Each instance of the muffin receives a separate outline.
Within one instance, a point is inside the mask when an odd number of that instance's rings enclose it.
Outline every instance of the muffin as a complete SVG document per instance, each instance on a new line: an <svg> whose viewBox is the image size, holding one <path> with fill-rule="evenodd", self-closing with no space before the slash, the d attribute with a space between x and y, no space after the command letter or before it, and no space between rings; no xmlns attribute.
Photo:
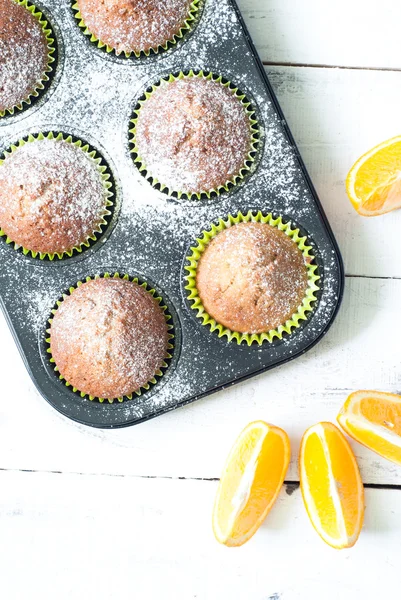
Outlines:
<svg viewBox="0 0 401 600"><path fill-rule="evenodd" d="M242 222L223 230L214 237L200 257L196 273L196 287L202 303L207 313L218 323L232 331L249 334L258 334L277 329L295 314L305 298L308 286L308 272L305 257L294 241L279 229L263 222Z"/></svg>
<svg viewBox="0 0 401 600"><path fill-rule="evenodd" d="M59 374L71 385L79 391L92 397L112 399L131 395L152 380L164 365L167 354L169 334L165 315L157 300L143 287L136 283L127 279L111 278L98 278L84 283L72 291L71 295L66 296L55 311L50 328L50 350Z"/></svg>
<svg viewBox="0 0 401 600"><path fill-rule="evenodd" d="M252 126L251 113L236 92L219 80L199 75L189 75L161 81L140 105L136 112L137 116L134 120L134 151L138 157L136 161L154 181L171 192L184 193L189 196L212 192L226 186L230 182L234 183L245 167L255 142Z"/></svg>
<svg viewBox="0 0 401 600"><path fill-rule="evenodd" d="M192 20L192 0L104 0L100 3L96 0L77 0L75 7L79 10L79 15L90 34L103 45L115 50L116 54L124 53L128 55L132 53L138 55L142 52L147 54L152 49L156 51L160 47L165 47L168 42L174 41L176 36L181 36L182 28L188 28L188 20Z"/></svg>
<svg viewBox="0 0 401 600"><path fill-rule="evenodd" d="M46 74L50 69L49 64L53 59L49 59L50 53L49 40L39 19L23 5L11 0L0 0L0 115L4 115L6 111L12 112L15 107L21 108L23 101L28 101L31 95L37 95L37 90L43 87L43 82L48 79Z"/></svg>
<svg viewBox="0 0 401 600"><path fill-rule="evenodd" d="M0 166L0 229L14 244L32 252L50 255L68 253L84 244L105 223L104 216L110 214L107 208L109 194L102 171L95 159L79 146L59 138L34 139L18 147L8 154Z"/></svg>

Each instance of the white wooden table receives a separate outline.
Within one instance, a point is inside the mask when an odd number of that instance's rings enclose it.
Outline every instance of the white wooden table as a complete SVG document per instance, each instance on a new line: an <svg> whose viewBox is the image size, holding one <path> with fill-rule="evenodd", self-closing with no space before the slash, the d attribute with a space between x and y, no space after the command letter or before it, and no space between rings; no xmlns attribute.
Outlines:
<svg viewBox="0 0 401 600"><path fill-rule="evenodd" d="M339 0L330 4L316 0L239 0L241 8L342 250L347 276L344 303L338 319L325 339L306 356L246 383L136 427L117 431L98 431L75 424L59 415L38 395L25 370L4 319L0 316L0 597L5 600L46 599L224 600L399 598L399 562L401 550L401 469L354 444L366 488L366 518L361 538L354 549L337 552L324 545L310 526L296 484L287 485L259 533L243 548L229 550L215 543L211 530L211 508L219 474L228 451L239 431L251 420L261 418L285 428L290 433L294 456L287 480L298 482L296 462L300 438L306 427L320 420L333 420L348 393L358 388L401 391L401 211L370 220L356 216L344 192L344 179L354 160L369 147L401 132L401 38L399 31L401 4L396 0Z"/></svg>

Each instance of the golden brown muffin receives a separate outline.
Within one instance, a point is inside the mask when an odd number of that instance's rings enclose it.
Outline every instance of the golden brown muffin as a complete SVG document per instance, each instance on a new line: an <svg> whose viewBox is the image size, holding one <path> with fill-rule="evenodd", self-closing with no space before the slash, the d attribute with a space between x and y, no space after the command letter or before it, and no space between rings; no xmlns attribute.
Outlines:
<svg viewBox="0 0 401 600"><path fill-rule="evenodd" d="M73 291L71 295L65 298L55 313L50 330L50 344L51 352L60 373L65 380L80 391L95 397L112 399L129 395L136 391L150 381L163 364L167 353L168 341L168 334L165 316L158 303L149 292L135 282L114 278L100 278L84 283Z"/></svg>
<svg viewBox="0 0 401 600"><path fill-rule="evenodd" d="M22 101L27 99L44 78L48 64L48 43L42 27L38 21L24 6L17 4L12 0L0 0L0 112L21 105Z"/></svg>
<svg viewBox="0 0 401 600"><path fill-rule="evenodd" d="M249 117L244 106L232 91L219 82L193 76L188 76L182 79L162 83L142 105L138 112L135 139L139 155L146 167L147 172L164 185L177 192L196 193L211 191L225 185L231 179L238 174L244 166L251 148L252 136Z"/></svg>
<svg viewBox="0 0 401 600"><path fill-rule="evenodd" d="M164 45L180 32L190 14L191 0L77 0L79 11L88 30L99 40L115 50L117 54L124 53L134 53L146 52Z"/></svg>
<svg viewBox="0 0 401 600"><path fill-rule="evenodd" d="M231 226L219 233L211 241L199 260L196 276L196 285L200 298L207 313L219 323L234 332L256 334L270 331L285 323L296 312L304 297L308 286L307 269L303 255L295 243L285 233L267 223L247 222Z"/></svg>
<svg viewBox="0 0 401 600"><path fill-rule="evenodd" d="M62 253L79 246L88 239L101 223L106 209L107 193L99 170L96 163L86 152L70 143L60 140L43 139L27 143L10 154L0 166L0 227L13 242L31 251L43 253Z"/></svg>

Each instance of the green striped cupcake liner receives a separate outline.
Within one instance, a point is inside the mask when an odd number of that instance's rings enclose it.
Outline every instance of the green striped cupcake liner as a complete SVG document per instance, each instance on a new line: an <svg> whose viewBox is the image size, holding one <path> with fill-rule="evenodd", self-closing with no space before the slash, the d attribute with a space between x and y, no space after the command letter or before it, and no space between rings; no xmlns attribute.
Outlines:
<svg viewBox="0 0 401 600"><path fill-rule="evenodd" d="M51 28L49 23L45 18L42 12L35 7L29 0L13 0L18 4L25 7L38 21L40 24L47 41L48 51L48 63L42 78L40 82L38 82L28 96L22 100L19 104L0 111L0 118L1 118L7 115L13 115L16 110L21 111L24 109L24 105L30 106L33 99L38 97L44 90L50 80L50 76L54 70L55 57L53 56L56 50L54 33Z"/></svg>
<svg viewBox="0 0 401 600"><path fill-rule="evenodd" d="M289 334L308 318L308 314L312 311L317 298L315 293L320 289L317 284L320 278L316 264L312 264L315 258L311 253L312 247L308 244L307 237L300 235L300 228L292 228L291 223L285 223L280 216L275 218L271 213L265 215L260 211L256 213L250 211L245 215L240 212L235 216L230 215L225 219L219 219L217 224L213 223L208 230L202 232L196 240L196 244L190 248L191 253L186 259L188 264L184 267L187 272L185 276L185 288L191 307L203 324L209 326L212 332L216 332L219 338L226 337L228 342L235 341L239 345L245 342L249 346L253 344L261 345L265 342L273 342L276 338L281 340L284 334ZM295 314L283 324L277 328L260 334L249 334L232 331L216 321L207 312L201 301L196 285L196 276L198 263L203 253L212 239L220 232L232 226L244 222L253 222L266 223L282 231L293 240L303 254L308 274L308 287L302 303Z"/></svg>
<svg viewBox="0 0 401 600"><path fill-rule="evenodd" d="M226 191L239 184L251 170L254 164L259 142L259 129L255 112L247 98L240 90L222 76L217 75L210 72L198 71L191 70L188 72L181 72L177 75L170 74L168 77L162 79L145 92L134 110L134 115L130 122L132 126L129 131L130 133L130 143L133 160L141 174L150 182L152 186L169 195L176 195L179 199L183 197L200 200L206 197L217 196ZM236 98L241 102L245 109L249 120L249 126L251 134L251 145L243 166L240 171L224 184L214 189L208 190L203 190L197 193L187 192L184 190L175 190L166 185L150 172L147 167L146 163L140 154L140 150L137 144L136 135L136 126L141 108L151 96L161 85L165 85L176 80L184 79L189 77L196 77L214 81L229 89Z"/></svg>
<svg viewBox="0 0 401 600"><path fill-rule="evenodd" d="M135 397L139 397L157 383L163 376L171 361L174 348L174 327L172 323L172 317L168 311L167 305L165 305L163 299L154 288L151 288L146 281L140 281L138 277L132 277L127 274L122 275L118 272L112 273L106 273L93 276L88 276L83 280L77 282L75 286L71 286L66 294L65 292L61 299L57 300L56 307L52 309L51 314L55 315L59 306L61 305L63 301L85 282L102 278L115 278L132 281L145 289L156 300L164 314L168 331L168 343L166 356L162 364L151 379L144 385L130 394L122 397L114 398L101 398L92 396L79 390L67 381L60 373L52 354L51 347L50 326L45 332L50 336L45 339L47 346L46 350L53 371L63 383L66 387L70 388L82 398L84 398L101 403L107 402L112 405L115 401L121 403L127 400L131 400ZM51 325L53 318L48 318L48 324Z"/></svg>
<svg viewBox="0 0 401 600"><path fill-rule="evenodd" d="M47 133L30 134L25 138L20 140L15 144L11 145L9 149L4 152L4 158L0 159L0 168L5 161L17 150L28 143L33 143L45 139L58 141L62 140L79 148L91 158L99 172L105 188L105 207L100 216L100 220L98 226L86 240L79 245L61 253L41 253L22 246L13 241L0 226L0 237L5 237L5 242L13 246L15 250L20 250L25 255L30 255L34 258L42 260L46 259L52 261L57 258L71 257L76 253L81 253L85 248L89 248L99 237L104 231L112 214L111 209L114 207L111 177L106 166L103 164L103 159L97 151L93 149L85 142L79 139L75 139L70 135L64 135L63 133L51 131Z"/></svg>
<svg viewBox="0 0 401 600"><path fill-rule="evenodd" d="M198 16L200 9L200 0L193 0L190 5L188 15L181 27L179 31L163 44L145 51L123 51L119 52L114 48L101 40L94 35L87 26L80 12L78 1L72 0L72 8L74 12L75 19L77 20L78 25L85 35L89 37L90 41L100 49L104 50L107 54L114 53L117 57L122 55L128 58L134 56L139 59L141 56L148 57L152 54L156 55L173 47L191 31Z"/></svg>

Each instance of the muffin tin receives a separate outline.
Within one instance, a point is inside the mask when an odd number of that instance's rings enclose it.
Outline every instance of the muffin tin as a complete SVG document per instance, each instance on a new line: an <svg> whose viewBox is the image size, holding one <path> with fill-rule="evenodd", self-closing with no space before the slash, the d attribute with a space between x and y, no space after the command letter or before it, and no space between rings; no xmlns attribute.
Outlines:
<svg viewBox="0 0 401 600"><path fill-rule="evenodd" d="M45 0L34 3L48 18L57 39L57 66L49 87L39 100L17 115L0 118L0 154L21 138L42 131L60 131L87 142L102 155L112 175L116 206L109 226L91 247L72 257L51 261L26 256L0 238L0 298L2 307L28 370L39 391L52 406L68 417L86 425L108 428L131 425L161 414L283 363L304 353L320 340L333 322L341 301L344 277L341 257L327 221L234 0L204 0L192 31L169 50L147 57L118 57L96 47L78 26L70 0ZM280 215L298 227L307 236L317 263L320 277L318 298L313 312L299 328L281 340L249 346L226 341L201 323L188 300L185 288L186 258L195 239L213 222L228 215L251 210ZM252 172L238 185L214 198L199 200L179 200L153 188L133 164L128 132L134 108L148 87L170 74L192 69L220 74L240 89L252 103L259 123L260 141ZM52 308L65 291L86 277L108 272L135 276L153 286L163 299L172 317L175 337L173 357L163 377L145 393L122 402L101 403L83 398L64 385L54 372L47 353L46 332Z"/></svg>

